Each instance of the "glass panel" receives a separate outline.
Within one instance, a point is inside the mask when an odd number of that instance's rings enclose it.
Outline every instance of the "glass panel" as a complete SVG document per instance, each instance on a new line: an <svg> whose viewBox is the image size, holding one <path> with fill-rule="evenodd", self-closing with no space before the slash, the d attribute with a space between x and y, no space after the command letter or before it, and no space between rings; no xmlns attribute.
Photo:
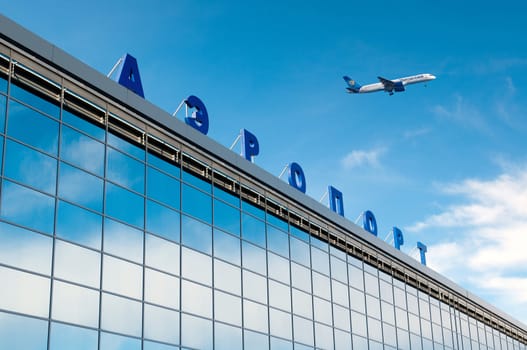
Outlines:
<svg viewBox="0 0 527 350"><path fill-rule="evenodd" d="M366 295L366 299L367 311L368 316L371 316L376 318L379 319L381 318L380 312L380 308L379 299L376 298L369 295Z"/></svg>
<svg viewBox="0 0 527 350"><path fill-rule="evenodd" d="M214 348L216 350L231 350L242 349L242 331L240 328L224 325L220 323L215 323L215 330L214 337L215 335Z"/></svg>
<svg viewBox="0 0 527 350"><path fill-rule="evenodd" d="M242 259L243 267L247 268L265 275L267 270L266 255L265 250L264 250L246 242L242 242Z"/></svg>
<svg viewBox="0 0 527 350"><path fill-rule="evenodd" d="M57 155L58 145L58 122L46 117L39 113L14 101L9 101L9 112L8 119L7 134L25 143L35 147L43 151L53 155Z"/></svg>
<svg viewBox="0 0 527 350"><path fill-rule="evenodd" d="M104 226L104 251L139 263L143 263L143 231L138 230L129 226L109 219L105 219Z"/></svg>
<svg viewBox="0 0 527 350"><path fill-rule="evenodd" d="M366 317L362 314L352 311L351 310L352 326L352 330L354 334L357 334L362 336L365 337L367 336Z"/></svg>
<svg viewBox="0 0 527 350"><path fill-rule="evenodd" d="M55 255L54 276L60 278L64 279L96 288L99 288L100 282L100 253L58 240L56 240L55 247Z"/></svg>
<svg viewBox="0 0 527 350"><path fill-rule="evenodd" d="M219 291L214 291L214 311L215 319L223 322L228 323L239 326L241 326L242 321L241 317L242 313L241 304L241 298L230 295Z"/></svg>
<svg viewBox="0 0 527 350"><path fill-rule="evenodd" d="M204 349L202 350L212 349L213 345L212 326L212 322L208 320L184 314L182 314L181 337L181 341L182 345L198 349Z"/></svg>
<svg viewBox="0 0 527 350"><path fill-rule="evenodd" d="M148 266L171 273L176 275L180 275L180 247L178 244L170 242L164 239L148 234L146 236L145 262Z"/></svg>
<svg viewBox="0 0 527 350"><path fill-rule="evenodd" d="M313 269L326 275L329 276L329 257L328 253L322 251L316 248L312 247L311 250L312 261L312 265Z"/></svg>
<svg viewBox="0 0 527 350"><path fill-rule="evenodd" d="M5 163L5 176L47 193L54 195L55 193L57 166L57 161L53 158L36 151L11 140L7 140L6 146Z"/></svg>
<svg viewBox="0 0 527 350"><path fill-rule="evenodd" d="M327 349L331 349L334 347L333 340L333 332L331 327L324 325L316 323L315 324L315 340L316 346L322 348Z"/></svg>
<svg viewBox="0 0 527 350"><path fill-rule="evenodd" d="M269 342L268 335L265 335L247 330L244 330L244 348L246 349L265 350L269 350Z"/></svg>
<svg viewBox="0 0 527 350"><path fill-rule="evenodd" d="M313 330L313 322L297 316L293 316L293 328L294 332L295 342L298 342L312 346L314 345Z"/></svg>
<svg viewBox="0 0 527 350"><path fill-rule="evenodd" d="M395 347L397 345L396 336L396 328L393 326L383 323L383 338L385 343L387 344Z"/></svg>
<svg viewBox="0 0 527 350"><path fill-rule="evenodd" d="M368 326L368 334L371 339L382 342L382 333L381 322L378 320L369 317L367 318Z"/></svg>
<svg viewBox="0 0 527 350"><path fill-rule="evenodd" d="M212 259L211 257L192 250L184 247L182 249L182 274L185 278L202 283L208 285L212 285Z"/></svg>
<svg viewBox="0 0 527 350"><path fill-rule="evenodd" d="M148 231L152 232L171 240L178 242L180 241L180 214L177 212L155 202L148 200L147 203L147 212L146 219L147 217L146 227Z"/></svg>
<svg viewBox="0 0 527 350"><path fill-rule="evenodd" d="M233 293L237 295L241 295L241 270L239 267L214 259L214 287L220 289Z"/></svg>
<svg viewBox="0 0 527 350"><path fill-rule="evenodd" d="M350 313L349 309L334 304L333 306L334 320L334 326L346 331L351 331L350 324Z"/></svg>
<svg viewBox="0 0 527 350"><path fill-rule="evenodd" d="M61 133L61 147L60 151L61 155L61 159L102 177L104 173L104 145L101 143L89 137L66 126L63 126Z"/></svg>
<svg viewBox="0 0 527 350"><path fill-rule="evenodd" d="M308 243L309 243L309 234L301 229L291 225L290 227L290 231L291 235L300 239Z"/></svg>
<svg viewBox="0 0 527 350"><path fill-rule="evenodd" d="M39 234L1 222L0 223L0 263L6 264L20 268L29 270L48 275L51 275L51 263L52 241L51 237L46 236Z"/></svg>
<svg viewBox="0 0 527 350"><path fill-rule="evenodd" d="M230 262L239 266L241 264L240 249L240 239L229 234L223 232L219 230L214 230L214 256Z"/></svg>
<svg viewBox="0 0 527 350"><path fill-rule="evenodd" d="M351 308L362 313L366 313L365 304L365 297L364 293L353 288L349 288Z"/></svg>
<svg viewBox="0 0 527 350"><path fill-rule="evenodd" d="M379 279L375 276L370 275L369 273L365 273L364 275L365 279L365 289L366 293L368 293L378 298L379 298Z"/></svg>
<svg viewBox="0 0 527 350"><path fill-rule="evenodd" d="M239 236L240 234L240 211L237 209L216 199L214 201L214 226L221 228L221 229Z"/></svg>
<svg viewBox="0 0 527 350"><path fill-rule="evenodd" d="M314 272L312 273L313 283L313 294L324 298L328 300L332 299L331 298L330 285L330 279L327 277L318 273Z"/></svg>
<svg viewBox="0 0 527 350"><path fill-rule="evenodd" d="M297 290L293 288L292 290L293 300L293 313L312 319L313 318L312 305L312 297L310 294Z"/></svg>
<svg viewBox="0 0 527 350"><path fill-rule="evenodd" d="M144 198L121 187L108 183L106 184L106 213L109 215L128 223L142 228L144 224Z"/></svg>
<svg viewBox="0 0 527 350"><path fill-rule="evenodd" d="M390 303L393 303L393 299L392 286L391 284L386 282L382 280L380 280L380 292L382 300L386 301Z"/></svg>
<svg viewBox="0 0 527 350"><path fill-rule="evenodd" d="M279 309L281 309L290 313L291 311L291 291L289 286L276 282L272 280L269 280L269 305Z"/></svg>
<svg viewBox="0 0 527 350"><path fill-rule="evenodd" d="M311 271L307 268L302 266L295 263L291 263L291 275L292 285L295 287L305 291L311 294Z"/></svg>
<svg viewBox="0 0 527 350"><path fill-rule="evenodd" d="M90 350L98 348L98 336L97 331L58 323L52 322L51 326L50 343L50 350L65 350L69 349Z"/></svg>
<svg viewBox="0 0 527 350"><path fill-rule="evenodd" d="M133 144L117 136L110 132L108 134L108 144L140 160L145 160L145 153L144 149Z"/></svg>
<svg viewBox="0 0 527 350"><path fill-rule="evenodd" d="M315 321L320 322L327 323L325 324L331 325L332 323L332 310L331 303L325 300L315 297L313 298L314 306L314 311Z"/></svg>
<svg viewBox="0 0 527 350"><path fill-rule="evenodd" d="M141 340L133 338L121 336L104 332L101 331L100 350L141 350Z"/></svg>
<svg viewBox="0 0 527 350"><path fill-rule="evenodd" d="M142 277L143 273L141 266L124 261L110 256L104 255L103 260L103 289L108 291L138 299L142 299Z"/></svg>
<svg viewBox="0 0 527 350"><path fill-rule="evenodd" d="M328 251L328 243L316 237L312 236L311 237L311 243L313 246L318 248L326 252Z"/></svg>
<svg viewBox="0 0 527 350"><path fill-rule="evenodd" d="M342 350L348 349L352 349L352 347L351 334L346 332L341 331L337 329L335 329L335 349Z"/></svg>
<svg viewBox="0 0 527 350"><path fill-rule="evenodd" d="M165 158L159 156L153 153L147 153L147 161L148 165L155 167L163 171L168 174L173 176L180 179L180 171L179 164L175 163L172 161Z"/></svg>
<svg viewBox="0 0 527 350"><path fill-rule="evenodd" d="M144 164L122 153L111 148L107 148L107 173L106 175L108 179L125 187L140 193L144 193L144 181L145 171Z"/></svg>
<svg viewBox="0 0 527 350"><path fill-rule="evenodd" d="M33 107L38 109L43 112L56 118L58 118L60 108L57 101L53 103L21 87L14 83L11 83L10 96L24 102Z"/></svg>
<svg viewBox="0 0 527 350"><path fill-rule="evenodd" d="M68 165L64 163L60 163L59 180L59 196L63 198L99 212L102 212L103 188L103 180L88 173Z"/></svg>
<svg viewBox="0 0 527 350"><path fill-rule="evenodd" d="M261 221L250 215L243 213L242 216L242 237L246 240L265 248L266 244L265 231L265 222Z"/></svg>
<svg viewBox="0 0 527 350"><path fill-rule="evenodd" d="M57 219L56 235L65 239L85 245L96 249L100 249L101 245L102 217L98 215L65 202L59 200Z"/></svg>
<svg viewBox="0 0 527 350"><path fill-rule="evenodd" d="M396 319L396 323L397 327L402 328L405 330L408 330L408 315L406 311L396 307L395 309Z"/></svg>
<svg viewBox="0 0 527 350"><path fill-rule="evenodd" d="M179 344L179 320L180 314L179 312L166 309L145 304L144 309L145 316L144 319L144 337L149 339L156 340L168 343L175 344Z"/></svg>
<svg viewBox="0 0 527 350"><path fill-rule="evenodd" d="M349 282L351 286L359 290L363 291L364 289L364 282L363 271L360 269L352 265L348 265Z"/></svg>
<svg viewBox="0 0 527 350"><path fill-rule="evenodd" d="M281 337L287 339L292 339L292 326L291 315L288 313L270 308L269 310L270 324L270 334Z"/></svg>
<svg viewBox="0 0 527 350"><path fill-rule="evenodd" d="M272 251L283 256L284 257L289 258L289 238L288 234L273 227L274 226L267 225L267 248Z"/></svg>
<svg viewBox="0 0 527 350"><path fill-rule="evenodd" d="M187 246L208 254L212 254L212 227L208 225L184 215L183 214L182 221L182 243Z"/></svg>
<svg viewBox="0 0 527 350"><path fill-rule="evenodd" d="M3 75L1 76L0 77L0 91L3 93L7 93L7 87L8 83L7 80L7 76L4 77Z"/></svg>
<svg viewBox="0 0 527 350"><path fill-rule="evenodd" d="M245 200L242 200L242 210L255 216L262 220L265 220L266 215L264 210L260 208Z"/></svg>
<svg viewBox="0 0 527 350"><path fill-rule="evenodd" d="M337 303L347 308L349 308L349 298L348 293L349 287L348 289L347 285L341 283L334 280L332 280L332 291L333 299L332 299L334 303Z"/></svg>
<svg viewBox="0 0 527 350"><path fill-rule="evenodd" d="M243 269L243 289L244 297L263 303L267 303L267 282L266 278Z"/></svg>
<svg viewBox="0 0 527 350"><path fill-rule="evenodd" d="M268 309L266 306L253 302L247 300L243 300L243 313L244 315L243 320L245 328L246 328L266 333L268 332Z"/></svg>
<svg viewBox="0 0 527 350"><path fill-rule="evenodd" d="M0 281L9 281L9 283L4 283L0 291L0 309L8 310L47 318L49 311L49 302L50 280L39 276L3 267L0 267Z"/></svg>
<svg viewBox="0 0 527 350"><path fill-rule="evenodd" d="M381 301L382 319L383 321L395 325L394 306L383 301L382 303Z"/></svg>
<svg viewBox="0 0 527 350"><path fill-rule="evenodd" d="M291 257L292 260L308 267L310 266L310 250L308 244L295 238L291 237L290 241Z"/></svg>
<svg viewBox="0 0 527 350"><path fill-rule="evenodd" d="M142 322L142 308L141 304L142 303L104 293L102 295L102 308L101 327L102 329L134 336L141 336Z"/></svg>
<svg viewBox="0 0 527 350"><path fill-rule="evenodd" d="M101 141L105 141L105 130L102 125L94 124L84 119L65 109L64 109L62 113L62 118L63 122Z"/></svg>
<svg viewBox="0 0 527 350"><path fill-rule="evenodd" d="M173 208L180 209L180 182L172 177L152 168L148 167L147 170L147 195L151 198L159 201Z"/></svg>
<svg viewBox="0 0 527 350"><path fill-rule="evenodd" d="M210 196L192 187L187 185L183 185L182 192L182 210L187 213L208 223L212 224L212 200Z"/></svg>
<svg viewBox="0 0 527 350"><path fill-rule="evenodd" d="M214 185L213 189L214 193L213 194L215 198L218 198L226 202L239 209L240 207L240 200L239 196L230 192L228 192Z"/></svg>
<svg viewBox="0 0 527 350"><path fill-rule="evenodd" d="M340 260L340 259L330 255L331 272L332 278L338 280L343 283L347 284L348 283L347 272L347 267L346 263L342 260Z"/></svg>
<svg viewBox="0 0 527 350"><path fill-rule="evenodd" d="M48 322L47 321L0 312L0 349L33 350L47 350L48 326Z"/></svg>
<svg viewBox="0 0 527 350"><path fill-rule="evenodd" d="M188 172L184 170L182 174L182 178L185 182L194 186L210 194L211 192L211 183L191 174Z"/></svg>
<svg viewBox="0 0 527 350"><path fill-rule="evenodd" d="M180 282L179 278L153 270L146 268L145 271L145 300L149 302L176 309L179 309L179 300Z"/></svg>
<svg viewBox="0 0 527 350"><path fill-rule="evenodd" d="M288 232L288 223L283 220L283 219L276 216L272 213L268 211L267 219L268 223L270 223L283 231Z"/></svg>
<svg viewBox="0 0 527 350"><path fill-rule="evenodd" d="M269 252L268 255L268 273L269 277L270 277L287 284L290 284L290 279L289 260L282 257Z"/></svg>
<svg viewBox="0 0 527 350"><path fill-rule="evenodd" d="M58 281L54 281L53 289L52 312L52 319L92 327L98 327L99 301L99 293L93 290L76 286Z"/></svg>
<svg viewBox="0 0 527 350"><path fill-rule="evenodd" d="M39 231L51 234L53 232L54 210L55 199L51 197L29 189L6 180L2 183L1 199L2 205L0 213L1 217L5 219L28 227Z"/></svg>

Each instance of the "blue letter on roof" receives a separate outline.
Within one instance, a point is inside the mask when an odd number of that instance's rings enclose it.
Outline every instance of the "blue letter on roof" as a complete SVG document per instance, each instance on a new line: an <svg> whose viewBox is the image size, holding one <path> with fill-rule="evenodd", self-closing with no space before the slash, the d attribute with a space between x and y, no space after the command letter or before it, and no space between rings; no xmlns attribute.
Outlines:
<svg viewBox="0 0 527 350"><path fill-rule="evenodd" d="M417 242L417 248L418 248L420 252L420 256L421 264L425 265L426 267L426 258L425 254L427 251L427 246L424 244L420 242Z"/></svg>
<svg viewBox="0 0 527 350"><path fill-rule="evenodd" d="M401 245L405 244L404 243L404 240L402 231L398 228L397 227L393 227L393 231L394 245L396 249L400 250Z"/></svg>
<svg viewBox="0 0 527 350"><path fill-rule="evenodd" d="M185 100L185 104L190 108L195 108L197 111L193 111L191 117L185 117L185 122L197 130L206 135L208 133L209 125L209 120L207 111L204 104L198 97L191 95Z"/></svg>
<svg viewBox="0 0 527 350"><path fill-rule="evenodd" d="M376 220L374 214L370 211L368 210L363 213L363 228L367 231L371 233L375 236L377 236L377 225Z"/></svg>
<svg viewBox="0 0 527 350"><path fill-rule="evenodd" d="M330 207L331 210L344 217L343 197L342 193L338 190L332 186L328 186L328 195Z"/></svg>
<svg viewBox="0 0 527 350"><path fill-rule="evenodd" d="M306 181L304 173L302 169L298 163L294 162L292 162L289 166L289 176L288 180L289 184L304 193L306 192Z"/></svg>
<svg viewBox="0 0 527 350"><path fill-rule="evenodd" d="M144 98L144 95L140 76L138 68L137 61L133 56L127 54L122 57L122 61L119 67L119 70L117 74L117 82L128 89L134 92L138 95Z"/></svg>
<svg viewBox="0 0 527 350"><path fill-rule="evenodd" d="M259 154L259 144L256 136L245 129L240 130L241 136L241 141L242 155L246 160L252 161L252 157Z"/></svg>

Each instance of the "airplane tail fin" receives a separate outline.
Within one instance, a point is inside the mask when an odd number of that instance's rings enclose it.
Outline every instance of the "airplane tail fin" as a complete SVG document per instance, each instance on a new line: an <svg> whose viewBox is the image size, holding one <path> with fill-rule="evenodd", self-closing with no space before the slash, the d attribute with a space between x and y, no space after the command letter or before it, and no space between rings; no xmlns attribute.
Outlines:
<svg viewBox="0 0 527 350"><path fill-rule="evenodd" d="M351 93L358 93L361 87L361 85L359 84L354 80L347 76L343 76L343 78L346 82L348 85L348 87L346 89Z"/></svg>

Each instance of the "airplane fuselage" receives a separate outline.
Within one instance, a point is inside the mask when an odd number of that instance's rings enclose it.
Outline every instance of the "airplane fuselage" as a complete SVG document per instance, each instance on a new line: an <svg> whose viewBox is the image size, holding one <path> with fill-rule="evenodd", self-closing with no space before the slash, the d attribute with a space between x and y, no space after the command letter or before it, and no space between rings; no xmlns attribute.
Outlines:
<svg viewBox="0 0 527 350"><path fill-rule="evenodd" d="M379 91L386 91L393 95L393 92L404 91L404 86L412 84L425 82L430 81L436 79L434 75L427 73L420 74L406 77L390 80L380 77L377 78L381 81L380 82L361 86L355 83L355 81L348 79L349 80L344 79L348 82L349 87L347 88L348 92L353 93L367 93Z"/></svg>

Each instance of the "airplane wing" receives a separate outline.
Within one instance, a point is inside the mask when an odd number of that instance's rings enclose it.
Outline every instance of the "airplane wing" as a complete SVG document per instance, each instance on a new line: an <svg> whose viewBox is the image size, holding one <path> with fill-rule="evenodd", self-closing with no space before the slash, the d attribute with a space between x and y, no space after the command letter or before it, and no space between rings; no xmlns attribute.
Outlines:
<svg viewBox="0 0 527 350"><path fill-rule="evenodd" d="M382 77L378 76L379 81L383 84L385 91L393 91L395 86L395 82L392 81L388 79L386 79Z"/></svg>

